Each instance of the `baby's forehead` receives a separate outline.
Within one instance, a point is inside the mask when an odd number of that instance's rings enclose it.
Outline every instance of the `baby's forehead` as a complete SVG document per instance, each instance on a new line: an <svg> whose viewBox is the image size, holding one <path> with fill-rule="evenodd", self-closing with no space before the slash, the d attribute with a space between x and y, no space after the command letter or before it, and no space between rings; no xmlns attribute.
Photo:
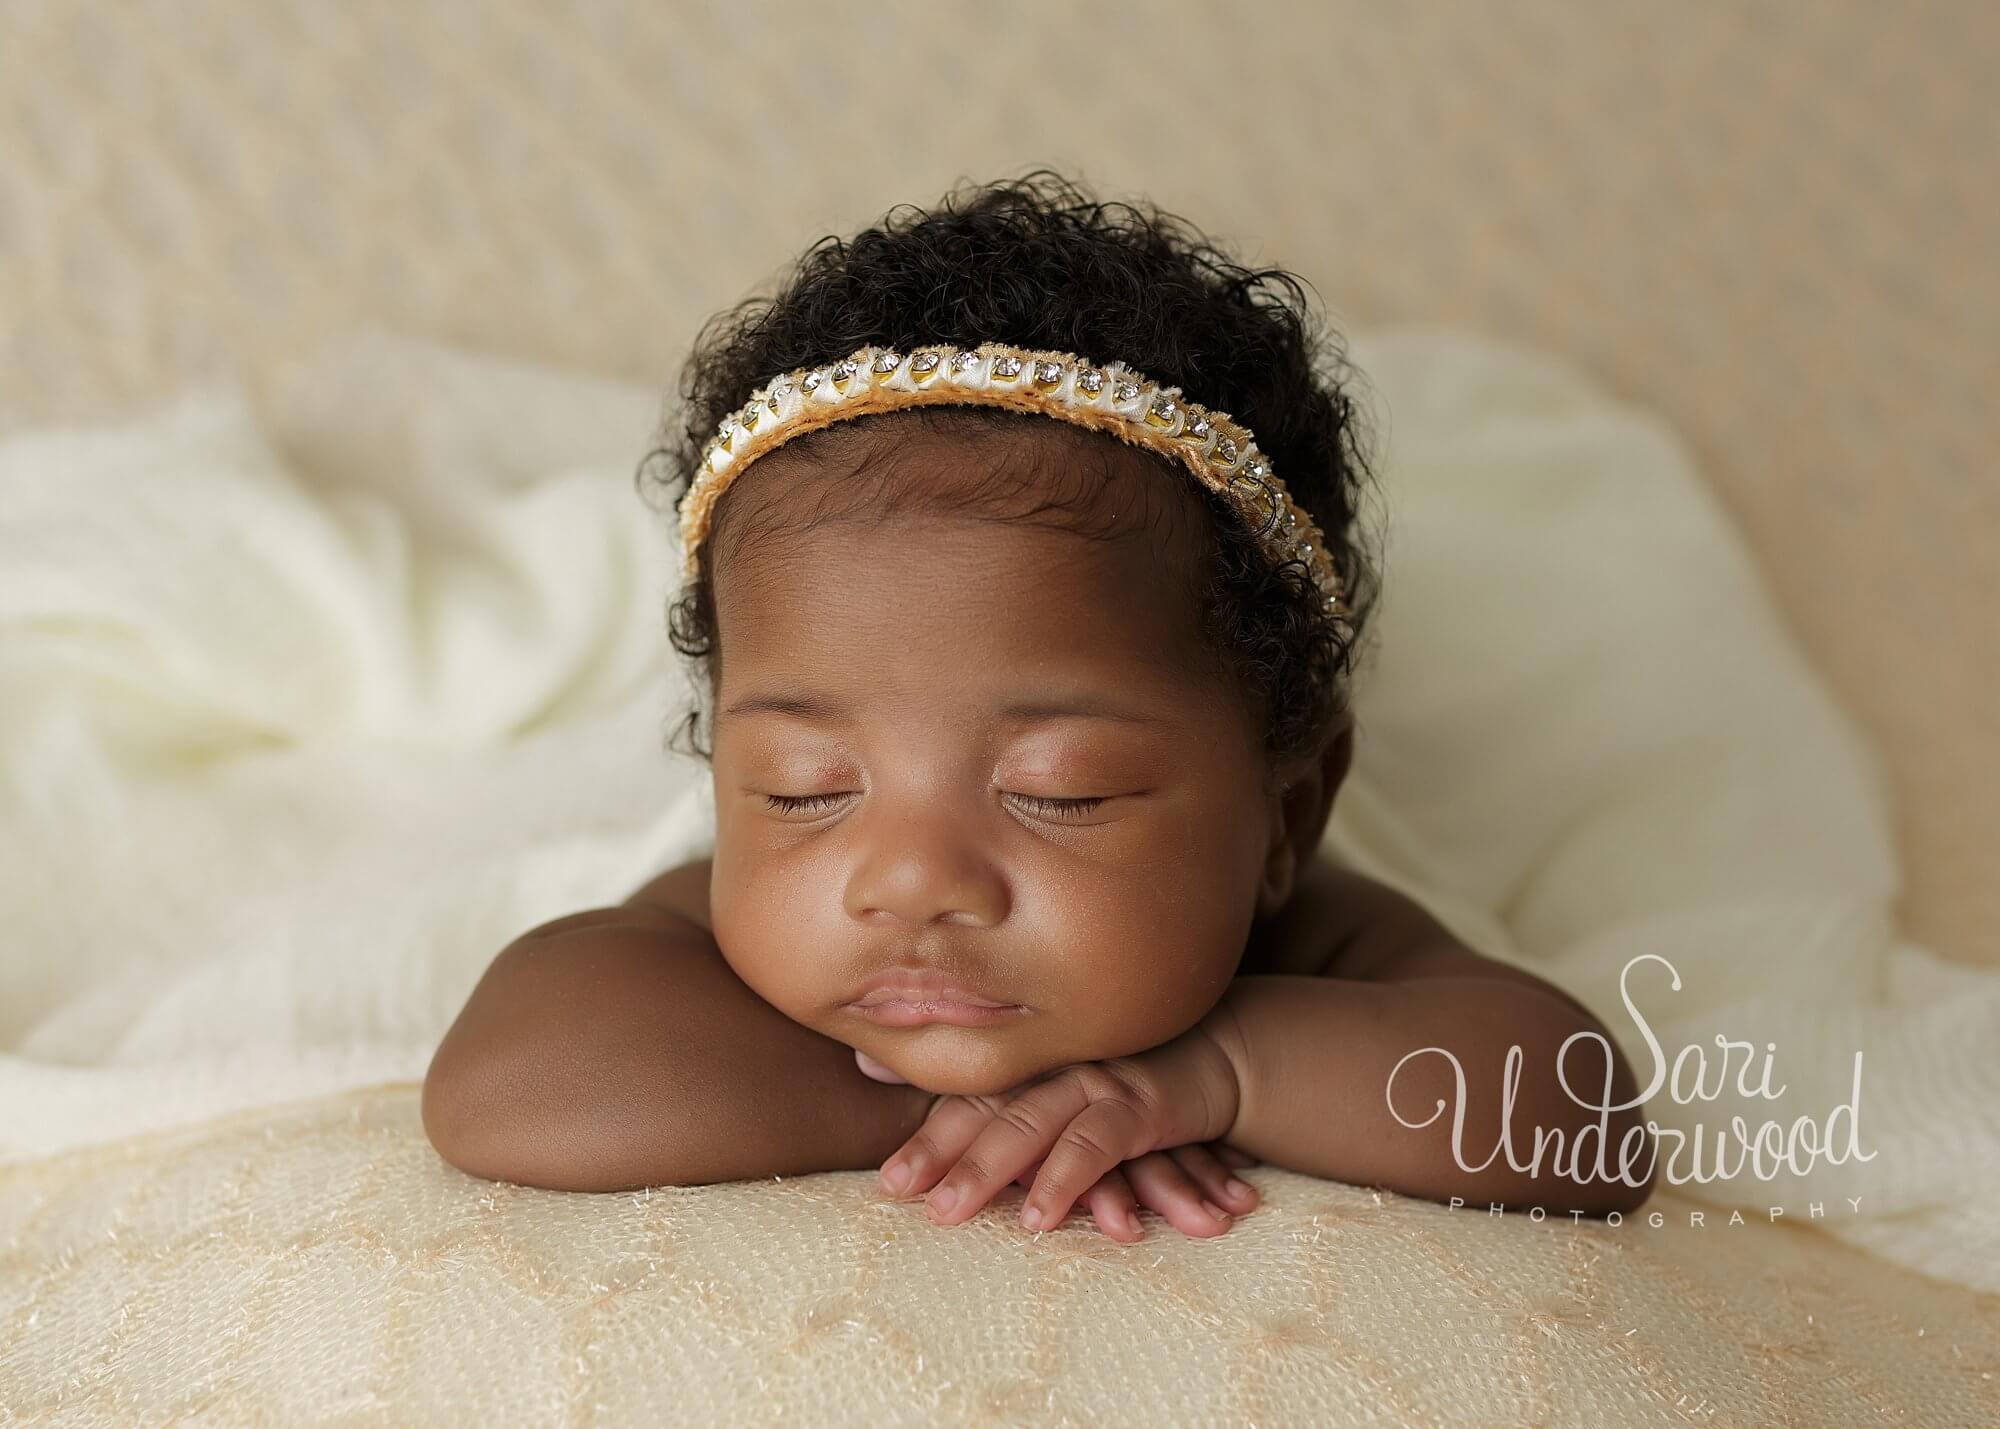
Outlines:
<svg viewBox="0 0 2000 1429"><path fill-rule="evenodd" d="M1077 712L1103 714L1133 738L1177 738L1214 725L1227 691L1177 621L1129 602L1095 600L1064 576L1036 583L977 568L949 581L927 581L908 566L886 571L813 567L809 581L766 591L719 621L718 712L748 700L802 701L821 717L902 736L905 729L929 728L967 737L1024 720Z"/></svg>
<svg viewBox="0 0 2000 1429"><path fill-rule="evenodd" d="M1111 437L1029 414L940 405L872 416L811 432L762 457L738 478L718 503L709 539L718 572L743 556L776 551L824 532L896 521L931 519L1067 533L1099 546L1137 543L1148 551L1160 573L1187 585L1203 548L1206 525L1202 495L1179 469L1153 453Z"/></svg>
<svg viewBox="0 0 2000 1429"><path fill-rule="evenodd" d="M724 495L746 503L710 528L722 666L774 668L813 660L974 674L984 666L1052 664L1123 680L1205 669L1194 531L1202 515L1178 508L1177 470L1101 434L1059 432L1032 454L1002 433L917 432L910 440L854 442L782 461L789 447L761 458Z"/></svg>

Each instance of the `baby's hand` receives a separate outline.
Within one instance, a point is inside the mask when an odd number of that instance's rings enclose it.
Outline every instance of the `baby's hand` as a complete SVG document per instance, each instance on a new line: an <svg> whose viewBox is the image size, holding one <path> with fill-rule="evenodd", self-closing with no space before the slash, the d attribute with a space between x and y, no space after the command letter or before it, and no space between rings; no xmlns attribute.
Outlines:
<svg viewBox="0 0 2000 1429"><path fill-rule="evenodd" d="M1077 1202L1090 1210L1100 1228L1114 1239L1129 1243L1143 1239L1136 1208L1144 1203L1189 1237L1206 1238L1224 1233L1232 1222L1232 1216L1246 1214L1256 1206L1257 1190L1230 1173L1260 1162L1226 1142L1215 1141L1148 1153L1104 1174ZM1032 1185L1041 1167L1039 1162L1014 1179L1025 1188Z"/></svg>
<svg viewBox="0 0 2000 1429"><path fill-rule="evenodd" d="M995 1096L942 1095L917 1133L883 1164L882 1183L893 1194L918 1194L935 1185L926 1210L936 1224L955 1224L978 1212L1004 1184L1017 1180L1029 1187L1021 1222L1030 1229L1054 1228L1081 1198L1108 1236L1128 1242L1140 1239L1135 1203L1148 1204L1186 1234L1207 1237L1228 1229L1230 1205L1246 1212L1255 1204L1255 1192L1228 1172L1253 1161L1220 1140L1234 1120L1239 1098L1232 1064L1203 1025L1154 1050L1131 1057L1061 1067L1030 1083Z"/></svg>

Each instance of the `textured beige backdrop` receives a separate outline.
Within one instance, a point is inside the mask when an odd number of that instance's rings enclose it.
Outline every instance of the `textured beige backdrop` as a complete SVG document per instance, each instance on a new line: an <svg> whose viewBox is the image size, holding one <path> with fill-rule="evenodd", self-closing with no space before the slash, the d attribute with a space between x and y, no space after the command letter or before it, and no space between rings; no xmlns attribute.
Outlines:
<svg viewBox="0 0 2000 1429"><path fill-rule="evenodd" d="M925 6L304 3L55 4L0 0L0 428L111 414L228 368L257 384L331 334L367 322L666 387L699 320L768 279L808 241L949 188L1049 161L1117 196L1143 192L1232 242L1247 260L1288 265L1314 281L1339 325L1431 323L1491 332L1567 354L1677 425L1762 554L1779 600L1839 694L1875 734L1892 777L1908 871L1907 926L1946 955L2000 964L2000 882L1985 879L2000 841L2000 422L1990 395L2000 371L2000 213L1991 161L2000 144L2000 9L1980 3L1758 5L1605 3Z"/></svg>
<svg viewBox="0 0 2000 1429"><path fill-rule="evenodd" d="M1188 1239L1151 1218L1145 1241L1122 1247L1087 1223L1032 1235L1018 1228L1019 1188L966 1224L941 1233L861 1172L614 1194L574 1194L477 1181L444 1165L423 1137L412 1083L253 1109L0 1170L0 1423L46 1425L523 1425L788 1424L880 1426L1535 1426L1539 1429L1888 1425L1951 1429L2000 1424L2000 1300L1892 1268L1785 1221L1727 1218L1663 1191L1647 1207L1660 1218L1617 1227L1450 1208L1262 1166L1251 1171L1262 1203L1220 1238Z"/></svg>

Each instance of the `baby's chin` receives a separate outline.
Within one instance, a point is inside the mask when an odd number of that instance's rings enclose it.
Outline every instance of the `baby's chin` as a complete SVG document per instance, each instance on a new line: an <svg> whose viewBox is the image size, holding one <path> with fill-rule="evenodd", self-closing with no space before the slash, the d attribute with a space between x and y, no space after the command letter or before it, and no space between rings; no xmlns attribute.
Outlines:
<svg viewBox="0 0 2000 1429"><path fill-rule="evenodd" d="M970 1096L993 1096L1020 1086L1063 1062L1054 1062L1026 1047L1007 1047L1005 1039L982 1034L985 1029L931 1027L895 1033L864 1048L866 1055L918 1089L933 1093Z"/></svg>

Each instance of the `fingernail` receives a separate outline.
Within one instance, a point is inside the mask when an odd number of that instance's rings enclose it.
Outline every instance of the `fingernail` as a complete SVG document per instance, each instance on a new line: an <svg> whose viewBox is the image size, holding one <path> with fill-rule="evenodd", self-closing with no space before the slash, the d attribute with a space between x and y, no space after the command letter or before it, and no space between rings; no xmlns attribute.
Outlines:
<svg viewBox="0 0 2000 1429"><path fill-rule="evenodd" d="M911 1174L909 1166L899 1162L892 1162L883 1168L881 1178L886 1188L893 1193L901 1194L909 1183Z"/></svg>
<svg viewBox="0 0 2000 1429"><path fill-rule="evenodd" d="M1023 1226L1031 1230L1039 1230L1042 1226L1042 1213L1038 1206L1029 1205L1023 1210L1021 1218Z"/></svg>
<svg viewBox="0 0 2000 1429"><path fill-rule="evenodd" d="M959 1201L961 1195L957 1187L940 1188L932 1193L929 1199L929 1207L935 1214L948 1215Z"/></svg>
<svg viewBox="0 0 2000 1429"><path fill-rule="evenodd" d="M1230 1220L1229 1214L1208 1200L1203 1199L1201 1204L1212 1216L1219 1220Z"/></svg>
<svg viewBox="0 0 2000 1429"><path fill-rule="evenodd" d="M1136 1215L1128 1210L1121 1213L1122 1223L1127 1231L1136 1234L1142 1234Z"/></svg>
<svg viewBox="0 0 2000 1429"><path fill-rule="evenodd" d="M1250 1194L1253 1188L1239 1178L1232 1176L1225 1181L1225 1189L1232 1194L1239 1196Z"/></svg>

